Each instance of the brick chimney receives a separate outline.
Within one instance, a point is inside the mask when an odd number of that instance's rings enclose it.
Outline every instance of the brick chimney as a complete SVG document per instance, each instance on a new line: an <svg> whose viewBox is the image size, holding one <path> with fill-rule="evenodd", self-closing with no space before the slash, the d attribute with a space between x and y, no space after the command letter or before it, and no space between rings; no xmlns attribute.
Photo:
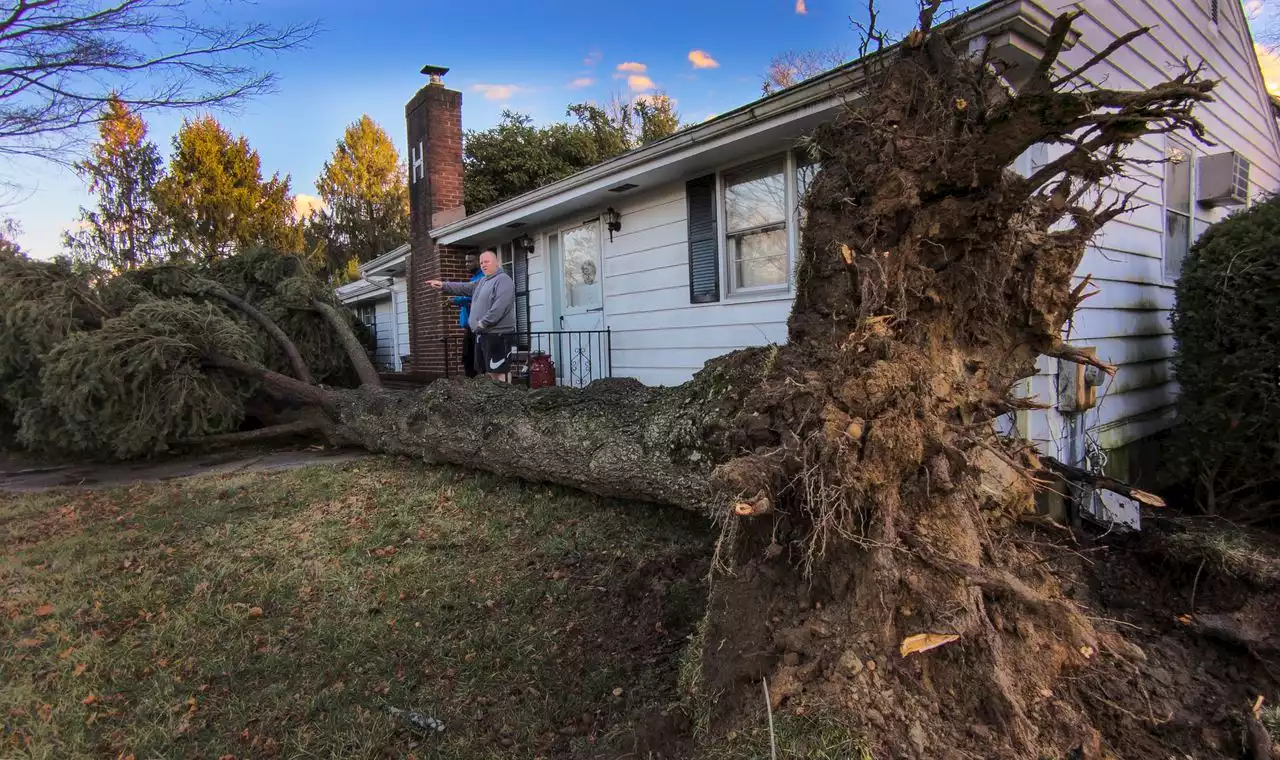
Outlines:
<svg viewBox="0 0 1280 760"><path fill-rule="evenodd" d="M461 280L469 279L462 250L435 245L429 230L464 216L461 107L462 93L444 87L441 78L449 69L426 65L421 71L431 79L408 103L405 108L409 154L410 246L408 294L411 370L417 372L444 373L447 361L451 373L460 374L460 340L463 333L458 326L458 309L449 304L448 298L424 285L428 279ZM442 339L452 337L447 354Z"/></svg>

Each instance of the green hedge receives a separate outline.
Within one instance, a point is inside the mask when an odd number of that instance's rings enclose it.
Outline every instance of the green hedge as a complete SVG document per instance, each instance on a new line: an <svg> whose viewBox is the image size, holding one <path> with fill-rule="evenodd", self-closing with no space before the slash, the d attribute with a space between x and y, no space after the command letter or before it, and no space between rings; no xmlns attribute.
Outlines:
<svg viewBox="0 0 1280 760"><path fill-rule="evenodd" d="M1280 516L1280 198L1270 198L1209 228L1190 251L1177 286L1173 325L1178 350L1174 365L1180 392L1178 406L1180 420L1169 460L1183 480L1193 486L1197 506L1204 511L1250 520L1267 520Z"/></svg>

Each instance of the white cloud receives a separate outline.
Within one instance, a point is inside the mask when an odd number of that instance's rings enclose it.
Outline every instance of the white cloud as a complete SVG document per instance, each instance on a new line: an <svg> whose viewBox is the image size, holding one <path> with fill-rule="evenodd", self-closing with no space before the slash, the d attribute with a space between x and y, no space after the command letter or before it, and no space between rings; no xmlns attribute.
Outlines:
<svg viewBox="0 0 1280 760"><path fill-rule="evenodd" d="M600 50L593 49L583 61L584 65L589 66L593 66L599 63L603 58L603 54Z"/></svg>
<svg viewBox="0 0 1280 760"><path fill-rule="evenodd" d="M688 59L692 64L695 69L718 68L720 64L706 52L702 50L694 50L688 53Z"/></svg>
<svg viewBox="0 0 1280 760"><path fill-rule="evenodd" d="M516 93L524 89L514 84L476 84L471 87L472 91L481 93L486 100L497 101L506 100Z"/></svg>
<svg viewBox="0 0 1280 760"><path fill-rule="evenodd" d="M642 92L655 89L656 85L648 76L642 75L632 75L627 77L628 86L634 92Z"/></svg>
<svg viewBox="0 0 1280 760"><path fill-rule="evenodd" d="M308 217L312 211L324 208L324 203L322 199L317 196L302 193L298 193L294 199L294 213L296 218L303 219Z"/></svg>
<svg viewBox="0 0 1280 760"><path fill-rule="evenodd" d="M575 79L567 85L571 89L578 89L592 85L596 81L592 78L588 77L581 77L576 79Z"/></svg>
<svg viewBox="0 0 1280 760"><path fill-rule="evenodd" d="M629 61L620 64L615 68L620 72L626 72L638 74L644 74L647 70L647 65L643 63Z"/></svg>
<svg viewBox="0 0 1280 760"><path fill-rule="evenodd" d="M1263 0L1247 0L1244 4L1244 8L1248 19L1251 21L1258 19L1262 13L1265 5Z"/></svg>
<svg viewBox="0 0 1280 760"><path fill-rule="evenodd" d="M807 15L807 9L806 0L795 0L795 13L801 15Z"/></svg>

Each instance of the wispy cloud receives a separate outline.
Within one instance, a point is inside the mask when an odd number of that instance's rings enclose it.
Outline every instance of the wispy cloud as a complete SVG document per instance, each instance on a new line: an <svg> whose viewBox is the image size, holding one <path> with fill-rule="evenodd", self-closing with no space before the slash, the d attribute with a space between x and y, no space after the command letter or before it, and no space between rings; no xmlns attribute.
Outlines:
<svg viewBox="0 0 1280 760"><path fill-rule="evenodd" d="M640 74L647 72L647 64L636 62L625 62L620 64L616 67L618 72L626 72Z"/></svg>
<svg viewBox="0 0 1280 760"><path fill-rule="evenodd" d="M1267 92L1273 95L1280 95L1280 54L1259 44L1255 43L1255 48Z"/></svg>
<svg viewBox="0 0 1280 760"><path fill-rule="evenodd" d="M632 75L627 77L628 86L634 92L642 92L655 89L656 85L648 76L642 75Z"/></svg>
<svg viewBox="0 0 1280 760"><path fill-rule="evenodd" d="M516 93L522 90L522 87L512 84L476 84L471 87L472 91L481 93L485 100L499 101L508 99Z"/></svg>
<svg viewBox="0 0 1280 760"><path fill-rule="evenodd" d="M1250 21L1258 19L1263 12L1265 3L1261 0L1247 0L1244 4L1244 8L1247 16Z"/></svg>
<svg viewBox="0 0 1280 760"><path fill-rule="evenodd" d="M575 79L567 85L571 89L578 89L592 85L596 81L592 78L588 77L581 77L576 79Z"/></svg>
<svg viewBox="0 0 1280 760"><path fill-rule="evenodd" d="M795 0L795 13L802 15L807 15L807 9L806 0Z"/></svg>
<svg viewBox="0 0 1280 760"><path fill-rule="evenodd" d="M692 64L695 69L699 69L718 68L720 64L716 60L703 50L694 50L688 53L688 59Z"/></svg>
<svg viewBox="0 0 1280 760"><path fill-rule="evenodd" d="M589 66L594 66L599 63L600 63L603 58L603 53L597 49L592 49L583 61L584 65Z"/></svg>

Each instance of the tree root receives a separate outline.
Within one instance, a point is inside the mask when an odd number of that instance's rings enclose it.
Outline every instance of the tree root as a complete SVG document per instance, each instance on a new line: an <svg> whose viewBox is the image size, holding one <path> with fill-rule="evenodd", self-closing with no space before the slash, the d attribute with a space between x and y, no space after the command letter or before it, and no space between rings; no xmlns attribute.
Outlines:
<svg viewBox="0 0 1280 760"><path fill-rule="evenodd" d="M1072 608L1065 602L1052 599L1035 590L1008 572L971 565L948 558L913 536L901 535L902 542L913 549L924 562L938 569L953 575L973 585L1009 598L1027 607L1044 612L1068 631L1074 647L1090 653L1096 650L1096 641L1091 628L1080 613Z"/></svg>

